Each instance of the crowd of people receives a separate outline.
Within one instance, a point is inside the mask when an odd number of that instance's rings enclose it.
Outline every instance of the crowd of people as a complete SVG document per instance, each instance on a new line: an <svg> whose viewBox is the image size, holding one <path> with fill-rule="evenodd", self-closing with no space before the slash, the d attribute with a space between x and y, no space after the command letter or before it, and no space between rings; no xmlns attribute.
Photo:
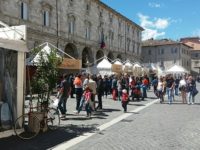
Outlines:
<svg viewBox="0 0 200 150"><path fill-rule="evenodd" d="M152 82L152 84L154 88L154 92L156 96L160 99L160 103L163 103L165 95L167 95L168 103L171 104L172 104L173 101L175 101L175 95L178 96L179 96L179 90L182 99L182 103L193 104L195 103L195 97L198 93L198 91L196 87L196 80L190 75L185 75L174 78L172 75L168 75L166 76L158 78L156 76L155 78Z"/></svg>
<svg viewBox="0 0 200 150"><path fill-rule="evenodd" d="M58 93L57 97L59 98L58 108L61 113L63 118L64 118L67 110L66 107L67 100L69 96L72 98L76 97L76 104L75 113L78 115L83 108L84 107L86 111L88 117L90 117L93 111L103 110L102 98L104 95L106 99L108 95L112 95L112 99L116 101L121 101L122 107L125 113L127 110L127 105L130 100L135 101L144 100L147 96L147 92L152 85L155 95L160 99L160 103L163 103L165 95L167 95L168 103L171 104L174 100L174 95L178 96L180 91L183 103L194 104L195 102L195 96L198 92L196 88L196 83L192 76L184 76L175 78L171 75L164 76L159 78L155 76L151 81L147 75L140 77L131 76L127 74L114 75L110 76L93 75L82 73L83 74L71 75L65 75L62 80L58 84ZM97 107L95 101L95 97L97 97Z"/></svg>

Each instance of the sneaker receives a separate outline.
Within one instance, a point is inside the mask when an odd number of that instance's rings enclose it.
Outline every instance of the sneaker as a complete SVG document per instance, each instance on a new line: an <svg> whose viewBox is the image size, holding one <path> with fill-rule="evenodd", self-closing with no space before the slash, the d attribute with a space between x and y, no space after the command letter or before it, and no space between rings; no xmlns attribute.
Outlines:
<svg viewBox="0 0 200 150"><path fill-rule="evenodd" d="M195 103L192 102L191 104L193 105Z"/></svg>

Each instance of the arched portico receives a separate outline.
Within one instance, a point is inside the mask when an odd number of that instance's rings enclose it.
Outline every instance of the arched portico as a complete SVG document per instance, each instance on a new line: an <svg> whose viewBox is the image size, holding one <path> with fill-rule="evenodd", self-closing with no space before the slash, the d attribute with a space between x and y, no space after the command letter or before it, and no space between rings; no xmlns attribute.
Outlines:
<svg viewBox="0 0 200 150"><path fill-rule="evenodd" d="M119 58L122 62L122 57L119 53L117 56L118 60Z"/></svg>
<svg viewBox="0 0 200 150"><path fill-rule="evenodd" d="M114 56L112 52L109 52L107 56L109 61L113 61L114 60Z"/></svg>
<svg viewBox="0 0 200 150"><path fill-rule="evenodd" d="M76 59L78 59L78 54L77 47L72 43L68 43L65 47L65 53L66 53L75 58ZM67 57L67 55L66 55L63 57Z"/></svg>
<svg viewBox="0 0 200 150"><path fill-rule="evenodd" d="M96 54L96 57L97 63L101 61L102 60L98 60L104 56L104 55L103 51L99 50L98 50Z"/></svg>
<svg viewBox="0 0 200 150"><path fill-rule="evenodd" d="M87 47L85 47L82 52L82 68L87 68L90 64L94 62L93 54L91 48Z"/></svg>

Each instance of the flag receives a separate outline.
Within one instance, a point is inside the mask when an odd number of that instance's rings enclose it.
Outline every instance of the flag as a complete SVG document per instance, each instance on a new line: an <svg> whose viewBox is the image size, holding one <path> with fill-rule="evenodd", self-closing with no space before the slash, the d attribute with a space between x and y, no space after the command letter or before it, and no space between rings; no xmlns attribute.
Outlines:
<svg viewBox="0 0 200 150"><path fill-rule="evenodd" d="M104 40L104 35L102 31L102 37L101 41L100 48L103 49L106 47Z"/></svg>

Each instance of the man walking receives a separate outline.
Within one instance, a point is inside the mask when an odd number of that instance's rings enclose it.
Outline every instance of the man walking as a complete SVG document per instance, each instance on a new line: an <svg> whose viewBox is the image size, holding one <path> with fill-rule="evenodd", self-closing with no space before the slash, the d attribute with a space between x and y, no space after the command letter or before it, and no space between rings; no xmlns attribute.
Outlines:
<svg viewBox="0 0 200 150"><path fill-rule="evenodd" d="M69 97L71 90L70 84L69 80L68 75L65 75L63 80L61 82L60 89L58 97L59 97L58 109L60 110L61 114L61 118L64 118L66 114L67 108L66 110L66 106L67 98Z"/></svg>

